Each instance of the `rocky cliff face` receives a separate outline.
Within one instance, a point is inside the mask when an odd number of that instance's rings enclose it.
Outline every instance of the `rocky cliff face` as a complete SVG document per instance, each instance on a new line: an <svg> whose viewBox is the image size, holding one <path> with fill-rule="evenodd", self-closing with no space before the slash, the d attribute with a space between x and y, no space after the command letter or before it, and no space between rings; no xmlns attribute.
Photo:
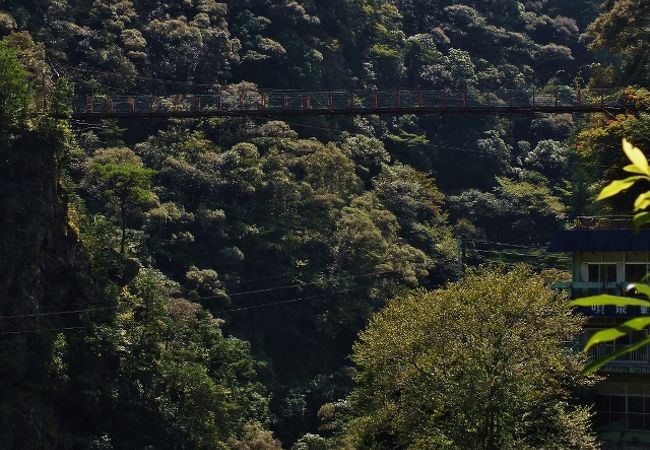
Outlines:
<svg viewBox="0 0 650 450"><path fill-rule="evenodd" d="M59 161L64 150L63 145L56 136L48 136L35 132L27 132L13 141L5 140L2 144L0 163L0 268L0 311L3 316L32 314L57 309L57 305L89 302L88 280L84 276L85 261L80 252L76 235L68 224L66 198L59 181ZM6 321L0 324L1 329L22 330L35 328L27 326L34 320L22 322L23 327L15 326L20 322Z"/></svg>
<svg viewBox="0 0 650 450"><path fill-rule="evenodd" d="M0 135L0 393L0 428L9 431L0 436L0 448L48 448L47 441L51 442L51 425L56 419L54 408L58 386L54 371L56 331L47 331L83 325L76 314L50 314L80 308L99 299L89 275L88 265L79 245L76 234L68 224L66 195L61 188L59 162L65 148L56 126L45 130L25 131L13 136Z"/></svg>

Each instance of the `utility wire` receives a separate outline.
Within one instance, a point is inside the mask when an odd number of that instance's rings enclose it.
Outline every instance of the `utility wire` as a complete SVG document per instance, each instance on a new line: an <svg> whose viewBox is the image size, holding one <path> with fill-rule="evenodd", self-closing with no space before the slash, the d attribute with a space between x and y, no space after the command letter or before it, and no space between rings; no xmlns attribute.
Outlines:
<svg viewBox="0 0 650 450"><path fill-rule="evenodd" d="M518 248L529 249L545 249L549 244L543 244L536 246L532 246L516 244L505 243L492 241L482 240L474 240L470 239L468 240L464 240L464 242L475 243L485 244L489 244L499 246Z"/></svg>
<svg viewBox="0 0 650 450"><path fill-rule="evenodd" d="M234 297L254 294L271 292L275 291L308 286L318 285L322 283L322 281L315 281L315 282L287 285L261 289L238 292L229 295L229 297ZM324 281L335 281L348 280L390 273L394 273L394 271L377 271L379 272L374 272L344 277L330 279ZM206 300L220 298L216 296L209 296L205 297L200 297L194 300Z"/></svg>
<svg viewBox="0 0 650 450"><path fill-rule="evenodd" d="M478 253L520 257L534 258L541 262L544 262L562 265L569 263L570 260L559 257L549 256L545 258L540 255L534 255L518 253L497 251L480 250L468 248L467 250L472 251ZM488 261L495 262L504 262L501 260L497 260L484 256L480 256ZM480 255L476 255L477 257Z"/></svg>
<svg viewBox="0 0 650 450"><path fill-rule="evenodd" d="M295 288L307 286L317 285L322 283L322 280L313 282L275 287L262 289L245 291L232 294L231 293L231 297L245 295L270 292L277 290ZM375 275L379 275L388 273L392 273L395 271L380 271L350 276L337 278L333 279L336 281L349 280L359 278L363 278Z"/></svg>
<svg viewBox="0 0 650 450"><path fill-rule="evenodd" d="M592 163L591 161L568 161L560 162L555 160L549 159L540 159L542 158L536 160L539 161L551 163L562 165L563 164L579 166L583 166L588 165L593 167L608 168L610 167L606 165ZM490 154L490 153L478 151L457 147L446 145L437 144L433 144L434 149L452 150L457 151L476 154L488 157L494 157L499 155ZM512 155L509 155L509 159L513 157Z"/></svg>
<svg viewBox="0 0 650 450"><path fill-rule="evenodd" d="M280 118L271 118L262 116L250 115L244 115L242 112L242 115L235 115L232 117L243 118L247 117L262 120L279 120L287 124L302 127L312 128L324 131L328 131L334 133L340 132L341 131L330 127L326 127L307 125L295 122L284 120ZM489 153L475 150L435 143L427 145L434 149L451 150L480 155L486 157L492 157L499 156ZM607 165L597 164L590 161L566 161L562 162L546 158L546 159L539 158L537 161L559 164L563 164L579 166L589 165L593 167L610 168ZM513 156L509 154L508 158L512 158Z"/></svg>
<svg viewBox="0 0 650 450"><path fill-rule="evenodd" d="M246 279L233 282L224 283L222 286L228 287L229 286L237 286L242 284L246 284L259 281L263 281L284 278L299 275L304 275L321 271L333 267L330 263L322 266L315 267L307 270L302 271L286 272L282 274L264 277ZM392 271L382 271L380 272L374 272L371 274L377 274ZM342 277L334 277L332 278L328 278L329 280L333 279L336 280ZM346 275L345 278L356 275L354 273L350 275ZM365 274L360 274L357 276L362 276Z"/></svg>
<svg viewBox="0 0 650 450"><path fill-rule="evenodd" d="M307 283L286 285L254 290L244 291L231 294L228 297L234 297L275 291L308 286L318 285L324 282L335 282L343 280L349 280L384 274L393 273L396 271L379 271L367 273L341 277L334 277L328 278L322 281L316 281ZM0 316L0 320L5 320L36 317L62 315L102 311L115 310L119 307L111 307L89 308L83 308L71 310L53 311L48 311L36 313L5 316ZM89 306L95 304L104 304L102 303L69 303L56 306L65 306L80 305ZM216 296L206 296L197 298L191 300L206 300L220 298Z"/></svg>
<svg viewBox="0 0 650 450"><path fill-rule="evenodd" d="M314 273L328 268L332 266L330 264L302 271L289 272L272 276L263 277L240 280L236 282L226 283L226 286L231 286L244 284L248 284L254 282L271 280L290 277L293 276Z"/></svg>
<svg viewBox="0 0 650 450"><path fill-rule="evenodd" d="M535 255L520 253L510 252L506 252L490 250L482 250L469 248L467 249L474 252L483 253L487 253L503 255L518 256L527 257L538 258L542 257L539 255Z"/></svg>
<svg viewBox="0 0 650 450"><path fill-rule="evenodd" d="M326 293L299 297L280 301L237 308L226 310L226 312L236 312L249 310L270 307L274 306L287 304L294 303L317 298L321 298L331 296L335 294L339 294L352 292L371 286L370 284L366 286L360 286L353 288Z"/></svg>
<svg viewBox="0 0 650 450"><path fill-rule="evenodd" d="M80 330L90 328L89 326L79 326L77 327L54 328L46 329L26 330L14 331L0 332L0 335L11 335L30 334L37 333L58 332L63 331Z"/></svg>
<svg viewBox="0 0 650 450"><path fill-rule="evenodd" d="M190 87L212 87L219 86L218 82L212 83L195 83L186 81L172 80L139 75L133 79L134 83L139 80L158 81L162 83ZM84 68L66 65L63 65L64 68L73 71L87 73L91 73L108 76L114 79L125 79L128 78L115 72L104 71Z"/></svg>
<svg viewBox="0 0 650 450"><path fill-rule="evenodd" d="M241 118L243 119L248 118L261 120L272 121L280 121L292 126L301 127L316 129L322 131L327 131L333 133L339 133L342 131L329 127L325 127L305 124L293 121L284 120L280 117L277 118L245 114L243 113L238 114L233 114L233 118Z"/></svg>
<svg viewBox="0 0 650 450"><path fill-rule="evenodd" d="M348 289L341 290L320 294L305 296L261 304L225 310L224 312L236 312L241 311L294 303L311 299L327 297L332 295L352 292L372 286L372 284L358 286ZM117 308L98 308L91 309L68 311L41 314L43 313L0 317L0 319L12 319L28 317L35 317L45 315L65 314L81 312L85 312L112 309ZM58 328L34 330L25 330L4 332L0 332L0 335L15 334L69 330L84 329L89 327L86 326L82 327L76 327Z"/></svg>
<svg viewBox="0 0 650 450"><path fill-rule="evenodd" d="M44 312L28 314L17 315L7 316L0 316L0 320L14 319L25 318L60 315L63 315L81 313L100 311L113 310L118 308L114 307L104 307L102 308L95 308L81 309L62 311Z"/></svg>
<svg viewBox="0 0 650 450"><path fill-rule="evenodd" d="M237 312L264 308L300 302L319 298L332 297L338 294L350 293L373 285L366 285L353 288L326 293L299 297L273 302L230 309L223 312ZM0 332L0 335L14 335L38 333L54 332L76 330L81 330L91 328L90 326L78 326L76 327L52 328L46 329L24 330Z"/></svg>
<svg viewBox="0 0 650 450"><path fill-rule="evenodd" d="M485 257L484 258L485 261L491 263L503 264L504 266L513 267L517 264L519 263L517 262L509 262L497 259ZM538 269L543 269L550 270L557 269L557 267L552 267L535 265L537 266L534 266Z"/></svg>

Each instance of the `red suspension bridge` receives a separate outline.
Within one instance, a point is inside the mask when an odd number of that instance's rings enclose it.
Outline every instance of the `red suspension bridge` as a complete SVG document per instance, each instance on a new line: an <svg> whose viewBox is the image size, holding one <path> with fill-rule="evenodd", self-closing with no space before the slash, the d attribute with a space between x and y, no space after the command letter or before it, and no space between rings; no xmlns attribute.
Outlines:
<svg viewBox="0 0 650 450"><path fill-rule="evenodd" d="M217 94L152 96L148 95L124 96L95 95L73 101L72 118L96 119L143 118L251 117L270 118L274 117L301 116L442 114L466 113L477 114L589 113L600 112L615 114L630 111L630 106L622 103L614 90L555 91L507 90L476 92L458 92L445 90L343 91L310 92L298 91L275 91L241 92L225 91Z"/></svg>

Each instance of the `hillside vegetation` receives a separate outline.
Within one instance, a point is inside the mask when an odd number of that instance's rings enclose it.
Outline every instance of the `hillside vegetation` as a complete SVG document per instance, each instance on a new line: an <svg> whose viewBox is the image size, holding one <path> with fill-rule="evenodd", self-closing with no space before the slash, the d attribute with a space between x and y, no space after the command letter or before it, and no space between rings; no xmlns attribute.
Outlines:
<svg viewBox="0 0 650 450"><path fill-rule="evenodd" d="M70 114L70 99L90 95L236 94L261 89L449 89L478 98L488 91L506 98L507 89L533 89L573 100L580 89L628 87L618 95L628 103L650 106L647 40L640 39L648 9L644 1L476 0L246 0L224 3L213 0L5 0L0 7L0 323L1 353L0 448L151 449L498 448L551 448L540 424L552 422L565 448L595 448L587 410L576 403L571 390L591 382L580 378L577 355L558 356L556 373L526 372L521 385L504 381L500 388L526 390L525 382L552 384L535 411L514 402L504 426L478 421L479 406L463 415L451 400L459 393L434 373L450 354L432 355L420 351L446 316L437 301L448 302L456 319L480 322L458 299L484 300L483 283L499 290L545 269L568 269L566 258L544 255L543 248L560 224L579 215L625 211L629 202L594 204L597 190L622 166L618 148L622 136L649 149L648 115L420 116L268 119L226 118L179 120L56 120L51 113ZM560 333L535 354L560 351L562 336L577 327L541 279L534 278L539 314L519 317L526 324L543 322L539 311L550 312L549 329ZM435 395L439 381L446 390L435 410L417 410L430 421L421 429L408 417L418 395ZM403 363L389 355L396 342L415 355L415 367L400 375ZM459 265L503 264L437 291L461 276ZM518 309L520 300L504 294L505 309L494 312L493 321ZM411 342L404 339L403 327L426 333ZM449 325L450 352L463 330ZM455 428L450 417L461 417L472 434ZM393 389L406 389L414 398L397 401ZM538 421L522 425L513 418L533 413ZM484 335L465 336L493 350ZM480 431L480 426L500 428L502 435ZM467 374L466 383L491 380ZM533 345L522 334L518 346ZM45 104L49 114L35 114Z"/></svg>

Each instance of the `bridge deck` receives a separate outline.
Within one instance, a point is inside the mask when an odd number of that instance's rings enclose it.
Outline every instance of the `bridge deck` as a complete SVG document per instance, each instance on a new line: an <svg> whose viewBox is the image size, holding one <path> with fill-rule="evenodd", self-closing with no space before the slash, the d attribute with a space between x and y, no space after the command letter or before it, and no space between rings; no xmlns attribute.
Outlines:
<svg viewBox="0 0 650 450"><path fill-rule="evenodd" d="M557 113L592 113L603 112L615 115L626 112L626 108L619 106L607 106L602 107L598 106L569 106L547 107L453 107L389 108L344 108L331 110L327 109L266 109L254 110L250 109L242 110L233 109L225 110L172 111L98 112L76 112L72 114L72 118L83 119L116 119L139 118L157 119L174 118L231 117L257 117L261 118L311 116L339 116L362 115L389 115L393 116L414 114L416 115L453 114L494 114L498 115L515 114Z"/></svg>
<svg viewBox="0 0 650 450"><path fill-rule="evenodd" d="M474 92L470 95L466 92L432 91L409 91L303 92L296 91L236 92L225 90L211 95L123 96L95 96L73 102L73 118L175 118L220 117L265 117L362 115L453 114L524 114L547 113L582 113L605 112L615 114L627 111L626 107L619 102L613 92L598 91L538 93L530 90L487 92Z"/></svg>

